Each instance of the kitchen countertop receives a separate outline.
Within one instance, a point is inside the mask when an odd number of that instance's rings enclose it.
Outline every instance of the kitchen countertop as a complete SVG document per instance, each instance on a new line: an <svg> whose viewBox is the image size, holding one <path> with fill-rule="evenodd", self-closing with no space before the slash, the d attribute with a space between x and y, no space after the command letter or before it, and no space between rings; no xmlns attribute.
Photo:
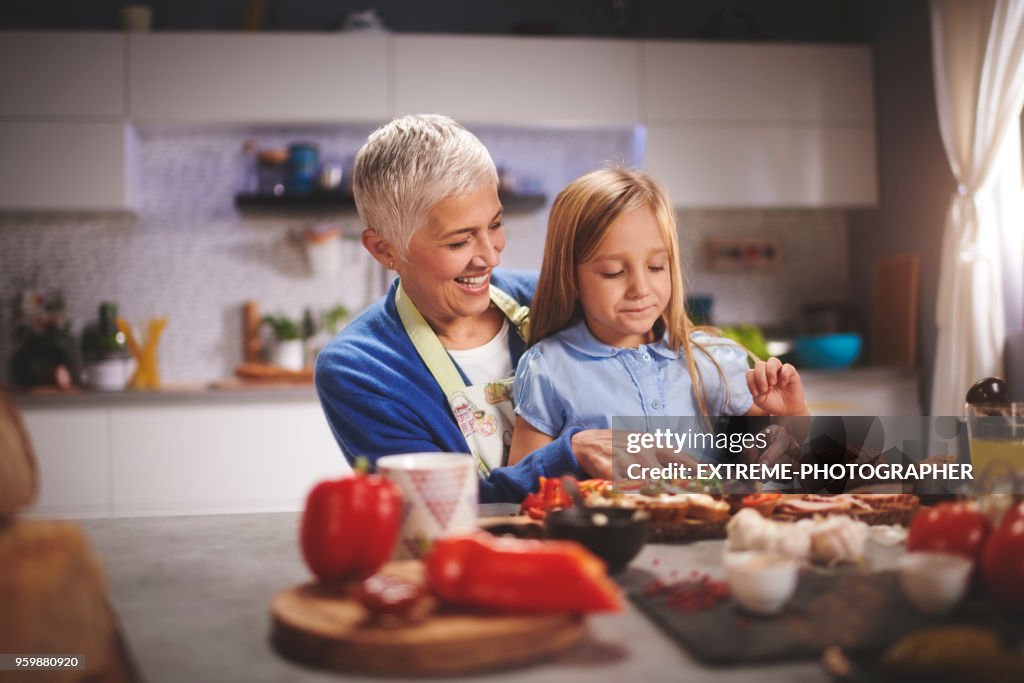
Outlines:
<svg viewBox="0 0 1024 683"><path fill-rule="evenodd" d="M309 579L297 548L298 513L267 513L261 514L83 520L82 525L105 564L113 602L130 648L147 682L242 681L253 683L277 681L344 681L358 677L302 667L281 657L270 647L268 605L276 592ZM589 637L556 659L522 668L459 678L463 683L513 681L560 681L564 683L591 683L597 681L719 681L769 683L776 681L826 682L829 678L815 661L728 668L703 666L671 640L629 602L622 613L591 617ZM686 545L647 545L632 566L663 574L673 569L721 575L721 541L705 541Z"/></svg>
<svg viewBox="0 0 1024 683"><path fill-rule="evenodd" d="M17 390L12 394L22 408L59 408L208 403L286 401L316 401L317 397L313 382L244 382L233 379L219 381L169 384L155 390L97 391L76 388L68 390L50 389Z"/></svg>
<svg viewBox="0 0 1024 683"><path fill-rule="evenodd" d="M215 381L182 383L170 383L157 390L106 392L76 388L65 391L54 389L15 390L14 396L21 407L42 408L94 407L143 405L317 400L313 382L244 382L234 378ZM907 410L901 410L898 414L920 414L916 402L916 372L909 370L865 367L831 371L825 370L801 370L810 401L820 392L826 395L820 412L827 413L831 409L839 410L838 414L859 414L857 410L871 412L871 408L833 401L833 395L849 395L879 387L912 384L910 391L914 396L903 403L916 405ZM878 401L868 400L868 404L874 405Z"/></svg>

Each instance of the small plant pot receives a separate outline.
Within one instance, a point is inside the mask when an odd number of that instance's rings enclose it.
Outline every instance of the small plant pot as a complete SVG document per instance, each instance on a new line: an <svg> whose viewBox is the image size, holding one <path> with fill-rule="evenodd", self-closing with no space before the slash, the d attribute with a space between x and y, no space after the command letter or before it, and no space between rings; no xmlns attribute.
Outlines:
<svg viewBox="0 0 1024 683"><path fill-rule="evenodd" d="M97 391L123 391L127 386L131 376L131 359L127 357L113 357L105 359L86 362L84 370L84 379L87 387Z"/></svg>
<svg viewBox="0 0 1024 683"><path fill-rule="evenodd" d="M341 271L342 259L340 231L337 227L320 232L307 232L302 236L311 273L315 278L332 277Z"/></svg>
<svg viewBox="0 0 1024 683"><path fill-rule="evenodd" d="M274 344L271 355L271 362L276 366L290 370L299 371L304 368L305 354L305 346L302 340L297 339L295 340L279 340Z"/></svg>

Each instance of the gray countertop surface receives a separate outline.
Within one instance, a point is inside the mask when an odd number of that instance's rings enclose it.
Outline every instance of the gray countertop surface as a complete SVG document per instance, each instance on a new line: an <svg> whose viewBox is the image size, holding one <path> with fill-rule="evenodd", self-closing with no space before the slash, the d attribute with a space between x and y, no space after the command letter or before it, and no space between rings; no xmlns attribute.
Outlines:
<svg viewBox="0 0 1024 683"><path fill-rule="evenodd" d="M312 383L277 384L269 383L255 383L245 384L235 381L227 380L219 382L169 385L157 390L94 391L79 389L64 391L53 389L17 392L13 395L21 408L48 409L93 408L151 406L191 404L226 404L272 402L317 402L317 395Z"/></svg>
<svg viewBox="0 0 1024 683"><path fill-rule="evenodd" d="M261 382L245 382L231 378L216 381L183 383L170 383L156 390L130 390L113 392L95 391L78 388L66 391L49 388L15 392L14 396L21 408L48 409L91 408L130 406L155 406L169 404L235 403L281 401L315 401L317 397L312 383ZM911 380L917 375L912 371L889 368L872 368L866 367L831 371L821 370L801 370L801 376L810 389L827 386L842 390L857 387L883 385L890 382Z"/></svg>
<svg viewBox="0 0 1024 683"><path fill-rule="evenodd" d="M278 681L323 681L354 680L355 676L306 668L282 658L270 647L268 605L278 591L309 579L298 550L298 512L237 515L99 519L80 522L104 562L114 606L120 618L131 650L148 682ZM535 681L640 683L648 681L821 682L829 679L816 661L730 668L702 666L628 602L622 613L591 617L588 637L560 657L534 665L458 679L466 682ZM721 578L722 541L704 541L686 545L647 545L632 566L665 576L696 570Z"/></svg>

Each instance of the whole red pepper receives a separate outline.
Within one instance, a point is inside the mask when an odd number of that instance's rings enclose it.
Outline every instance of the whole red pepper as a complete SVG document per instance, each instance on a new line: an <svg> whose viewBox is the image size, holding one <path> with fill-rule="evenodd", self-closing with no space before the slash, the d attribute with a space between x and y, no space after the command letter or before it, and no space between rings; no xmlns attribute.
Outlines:
<svg viewBox="0 0 1024 683"><path fill-rule="evenodd" d="M580 545L569 541L545 541L494 537L487 534L472 534L438 540L425 560L428 585L437 598L448 604L512 612L551 613L576 613L602 611L617 611L622 608L619 589L607 576L603 562Z"/></svg>
<svg viewBox="0 0 1024 683"><path fill-rule="evenodd" d="M364 463L357 466L354 476L320 482L309 493L301 523L300 544L303 557L311 572L322 581L333 581L351 578L364 578L372 574L390 558L397 537L401 519L401 495L397 486L386 478L376 475L366 475Z"/></svg>

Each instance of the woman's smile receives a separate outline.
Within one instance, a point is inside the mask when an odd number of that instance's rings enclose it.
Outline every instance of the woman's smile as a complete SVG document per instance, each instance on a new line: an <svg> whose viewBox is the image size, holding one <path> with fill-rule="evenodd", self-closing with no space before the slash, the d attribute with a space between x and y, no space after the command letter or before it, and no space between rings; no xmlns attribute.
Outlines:
<svg viewBox="0 0 1024 683"><path fill-rule="evenodd" d="M463 289L471 293L475 293L489 290L490 271L479 275L455 277L455 281Z"/></svg>

